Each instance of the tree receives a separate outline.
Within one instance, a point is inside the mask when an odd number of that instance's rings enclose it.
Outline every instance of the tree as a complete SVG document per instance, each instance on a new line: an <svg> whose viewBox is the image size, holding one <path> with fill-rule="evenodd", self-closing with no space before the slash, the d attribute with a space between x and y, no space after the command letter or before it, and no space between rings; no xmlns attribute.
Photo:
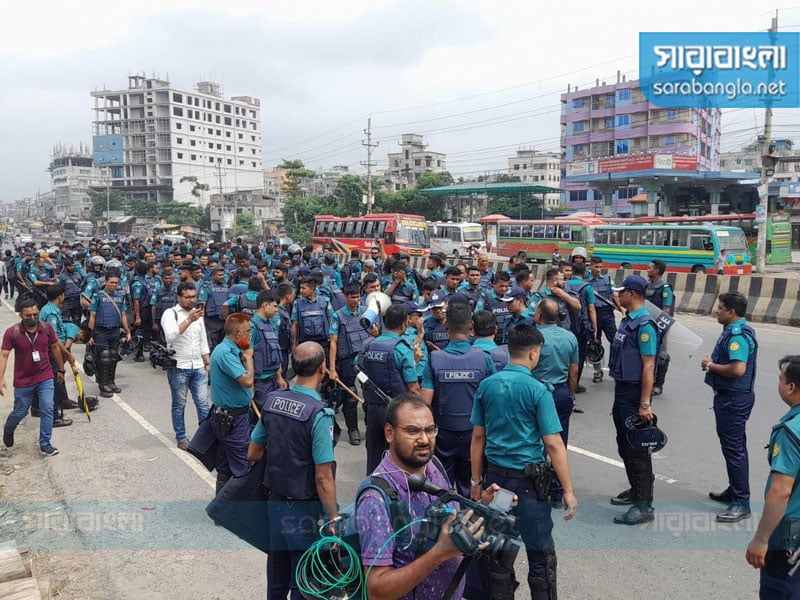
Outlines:
<svg viewBox="0 0 800 600"><path fill-rule="evenodd" d="M191 191L192 195L197 198L201 198L202 192L207 191L210 189L208 185L203 183L199 183L197 176L184 176L180 178L180 183L188 182L193 184L193 187Z"/></svg>
<svg viewBox="0 0 800 600"><path fill-rule="evenodd" d="M112 187L107 190L104 188L90 189L86 190L91 202L91 217L95 220L102 219L108 205L110 211L121 211L127 214L127 199L123 191L117 188ZM107 191L108 193L108 203L107 200Z"/></svg>
<svg viewBox="0 0 800 600"><path fill-rule="evenodd" d="M315 177L315 171L306 168L302 160L296 159L284 159L278 167L287 171L282 191L288 198L297 198L305 195L300 188L300 183L301 179Z"/></svg>
<svg viewBox="0 0 800 600"><path fill-rule="evenodd" d="M342 176L332 194L326 200L330 201L331 212L338 216L358 216L363 212L364 208L362 201L363 197L366 193L366 186L363 180L358 175L347 174Z"/></svg>
<svg viewBox="0 0 800 600"><path fill-rule="evenodd" d="M255 224L252 215L246 213L236 214L234 228L236 235L250 233L255 230Z"/></svg>
<svg viewBox="0 0 800 600"><path fill-rule="evenodd" d="M298 243L305 244L311 241L311 234L314 221L314 217L318 214L323 214L328 211L324 210L319 198L315 196L304 197L289 197L284 202L284 206L282 210L287 234Z"/></svg>
<svg viewBox="0 0 800 600"><path fill-rule="evenodd" d="M533 197L526 193L524 194L496 194L491 195L487 203L487 213L492 214L498 213L506 215L513 218L530 219L537 219L542 217L542 206L543 200L539 197Z"/></svg>
<svg viewBox="0 0 800 600"><path fill-rule="evenodd" d="M416 184L416 189L424 189L452 185L454 181L452 176L448 171L438 173L432 172L424 172L417 177Z"/></svg>
<svg viewBox="0 0 800 600"><path fill-rule="evenodd" d="M445 203L440 201L434 201L432 197L420 195L417 191L412 189L405 190L400 190L392 195L382 193L376 194L376 212L390 212L416 214L421 215L427 219L432 221L443 220L445 212Z"/></svg>
<svg viewBox="0 0 800 600"><path fill-rule="evenodd" d="M169 202L156 205L156 217L169 223L183 224L194 226L200 226L206 212L204 208L196 207L188 203L174 202Z"/></svg>

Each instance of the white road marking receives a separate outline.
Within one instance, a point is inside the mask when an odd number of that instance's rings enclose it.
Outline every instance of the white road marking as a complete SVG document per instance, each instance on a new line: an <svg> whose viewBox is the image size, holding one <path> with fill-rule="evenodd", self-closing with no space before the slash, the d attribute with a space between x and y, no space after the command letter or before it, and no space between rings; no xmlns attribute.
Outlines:
<svg viewBox="0 0 800 600"><path fill-rule="evenodd" d="M216 482L214 477L199 463L197 459L185 451L180 449L154 426L150 423L140 414L122 399L118 394L114 394L112 400L135 421L149 433L155 437L169 450L182 461L196 474L214 490L216 487ZM14 308L3 298L3 303L13 314ZM83 373L83 368L79 365L78 368Z"/></svg>
<svg viewBox="0 0 800 600"><path fill-rule="evenodd" d="M569 445L568 450L575 453L604 463L613 466L624 469L624 463L618 460L606 457L597 453L571 445ZM655 479L671 484L677 483L677 480L661 474L654 474Z"/></svg>

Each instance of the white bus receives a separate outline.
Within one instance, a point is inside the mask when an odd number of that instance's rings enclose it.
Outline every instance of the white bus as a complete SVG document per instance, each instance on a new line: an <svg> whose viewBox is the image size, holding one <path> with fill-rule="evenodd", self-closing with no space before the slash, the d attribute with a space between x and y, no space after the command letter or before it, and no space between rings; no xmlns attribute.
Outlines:
<svg viewBox="0 0 800 600"><path fill-rule="evenodd" d="M486 241L482 226L478 223L462 222L457 223L449 222L428 223L428 234L431 253L440 253L456 258L469 256L480 252L486 252Z"/></svg>

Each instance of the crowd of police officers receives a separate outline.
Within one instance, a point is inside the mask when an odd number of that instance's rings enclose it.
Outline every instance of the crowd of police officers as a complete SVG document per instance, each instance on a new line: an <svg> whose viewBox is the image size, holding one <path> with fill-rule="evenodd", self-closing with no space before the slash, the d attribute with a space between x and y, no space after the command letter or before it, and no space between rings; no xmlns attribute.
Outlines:
<svg viewBox="0 0 800 600"><path fill-rule="evenodd" d="M645 299L671 315L676 301L660 260L652 261L646 279L633 274L618 285L603 270L602 258L577 247L567 261L556 257L541 283L515 256L505 270L493 271L485 253L474 263L449 264L442 255L429 256L424 274L412 268L408 253L387 254L378 242L366 258L356 249L343 264L329 251L318 257L297 245L222 243L172 243L155 239L19 247L5 257L12 295L31 296L42 306L47 302L47 287L58 285L63 289L63 322L79 325L102 397L121 391L115 381L118 361L128 353L138 362L161 344L160 321L165 310L176 305L179 282L193 283L211 351L212 401L221 418L230 414L221 395L236 395L235 385L250 388L258 423L251 437L250 459L259 458L267 437L284 450L279 458L267 463L265 481L289 507L297 499L318 501L317 517L337 517L333 473L321 478L319 467L332 461L332 449L340 432L332 411L341 408L350 445L362 444L354 388L361 371L365 418L366 474L372 473L385 454L385 409L390 399L409 392L420 396L432 409L437 429L436 455L456 490L473 498L488 481L512 482L530 479L531 466L505 450L517 444L542 446L536 430L492 430L487 422L478 427L472 410L480 383L515 362L505 379L525 385L528 362L534 378L553 396L563 448L567 445L571 414L581 412L574 397L587 389L579 382L588 357L594 384L604 380L602 336L609 342L608 374L616 381L613 420L630 487L611 500L630 509L614 522L633 525L653 520L653 473L649 452L631 448L625 438L631 418L652 419L651 398L662 393L669 360L666 342L645 307ZM756 344L754 331L743 321L742 297L721 298L725 329L714 355L701 363L716 394L717 427L732 486L711 498L731 504L720 520L735 521L750 515L743 430L752 404ZM555 598L555 552L547 549L530 555L528 580L533 598ZM284 597L289 589L296 593L293 566L302 548L285 548L287 555L271 552L270 597ZM536 329L536 360L509 359L508 336L518 327ZM372 292L384 292L392 305L369 324L362 322ZM565 490L556 477L548 501L565 504L572 515L578 506L572 489ZM488 440L503 440L504 452L475 454L475 428ZM557 469L569 479L565 454ZM226 383L225 361L245 365L228 367L230 382ZM334 440L324 442L329 422ZM219 421L215 435L226 435ZM624 315L618 328L615 310Z"/></svg>

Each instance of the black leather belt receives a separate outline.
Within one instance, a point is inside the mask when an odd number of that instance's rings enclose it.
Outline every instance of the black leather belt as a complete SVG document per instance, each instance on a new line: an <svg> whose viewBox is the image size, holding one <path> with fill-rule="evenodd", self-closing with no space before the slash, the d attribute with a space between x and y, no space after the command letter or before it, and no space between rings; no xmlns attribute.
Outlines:
<svg viewBox="0 0 800 600"><path fill-rule="evenodd" d="M500 475L511 478L529 478L529 476L525 474L525 470L519 470L510 468L506 468L495 465L487 461L487 466L486 468L487 472Z"/></svg>

